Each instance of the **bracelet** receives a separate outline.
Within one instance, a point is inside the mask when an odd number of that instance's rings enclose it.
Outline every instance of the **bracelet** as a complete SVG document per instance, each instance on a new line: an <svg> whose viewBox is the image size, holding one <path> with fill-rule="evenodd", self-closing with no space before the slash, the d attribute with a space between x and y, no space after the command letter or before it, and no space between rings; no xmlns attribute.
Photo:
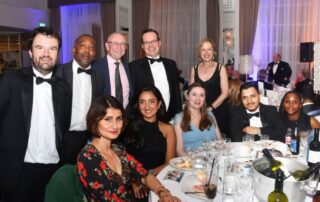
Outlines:
<svg viewBox="0 0 320 202"><path fill-rule="evenodd" d="M170 191L164 187L163 186L159 187L156 191L156 193L159 197L161 193L164 192L169 192L170 194Z"/></svg>

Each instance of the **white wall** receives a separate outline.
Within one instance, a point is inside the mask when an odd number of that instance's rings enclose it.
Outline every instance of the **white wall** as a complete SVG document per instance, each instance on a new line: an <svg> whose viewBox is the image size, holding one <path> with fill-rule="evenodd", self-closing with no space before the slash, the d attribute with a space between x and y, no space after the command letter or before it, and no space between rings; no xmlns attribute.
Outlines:
<svg viewBox="0 0 320 202"><path fill-rule="evenodd" d="M12 27L22 29L31 30L39 25L39 22L43 22L48 23L48 16L46 6L47 8L47 1L41 0L0 0L0 11L1 15L0 20L0 26Z"/></svg>

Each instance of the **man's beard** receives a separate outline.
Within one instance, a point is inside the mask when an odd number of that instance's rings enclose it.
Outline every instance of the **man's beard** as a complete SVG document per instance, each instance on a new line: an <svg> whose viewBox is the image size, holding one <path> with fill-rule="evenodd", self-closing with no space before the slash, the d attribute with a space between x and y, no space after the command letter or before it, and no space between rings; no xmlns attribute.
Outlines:
<svg viewBox="0 0 320 202"><path fill-rule="evenodd" d="M37 59L33 58L35 59L32 59L32 61L33 67L37 69L41 74L46 75L52 72L53 69L56 63L56 61L53 61L53 59L49 57L41 57ZM41 61L45 58L48 60L45 62Z"/></svg>

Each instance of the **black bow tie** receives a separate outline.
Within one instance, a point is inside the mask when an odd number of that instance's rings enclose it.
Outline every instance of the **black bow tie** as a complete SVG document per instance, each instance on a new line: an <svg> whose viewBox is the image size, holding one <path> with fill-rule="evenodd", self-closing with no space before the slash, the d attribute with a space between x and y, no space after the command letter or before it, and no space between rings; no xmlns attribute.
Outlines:
<svg viewBox="0 0 320 202"><path fill-rule="evenodd" d="M54 81L54 79L52 78L47 79L33 75L36 77L36 84L38 85L44 82L48 82L47 83L52 85Z"/></svg>
<svg viewBox="0 0 320 202"><path fill-rule="evenodd" d="M253 114L247 113L248 120L249 119L250 119L255 116L258 117L260 116L259 112L255 112L257 113L251 113Z"/></svg>
<svg viewBox="0 0 320 202"><path fill-rule="evenodd" d="M160 57L158 59L150 58L147 59L151 62L149 63L153 64L155 62L161 62L162 61Z"/></svg>
<svg viewBox="0 0 320 202"><path fill-rule="evenodd" d="M80 73L82 73L84 72L90 75L92 73L92 69L84 69L79 67L77 70L78 75Z"/></svg>

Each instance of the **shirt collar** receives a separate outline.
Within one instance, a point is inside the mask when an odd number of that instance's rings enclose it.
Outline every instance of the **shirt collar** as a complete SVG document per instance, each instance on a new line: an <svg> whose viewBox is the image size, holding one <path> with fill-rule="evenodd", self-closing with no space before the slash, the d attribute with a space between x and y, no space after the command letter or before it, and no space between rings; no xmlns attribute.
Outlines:
<svg viewBox="0 0 320 202"><path fill-rule="evenodd" d="M253 112L246 109L247 114L253 114L257 112L259 112L260 107L258 107L258 109L254 111Z"/></svg>
<svg viewBox="0 0 320 202"><path fill-rule="evenodd" d="M80 68L84 69L84 68L83 68L79 65L75 59L74 59L72 63L72 68L74 72L77 72L77 69ZM91 69L91 65L88 65L90 66L86 68L87 70L90 69Z"/></svg>
<svg viewBox="0 0 320 202"><path fill-rule="evenodd" d="M34 71L35 76L40 77L47 79L51 78L52 76L52 71L46 75L42 75L36 68L32 67L33 69L33 73Z"/></svg>

